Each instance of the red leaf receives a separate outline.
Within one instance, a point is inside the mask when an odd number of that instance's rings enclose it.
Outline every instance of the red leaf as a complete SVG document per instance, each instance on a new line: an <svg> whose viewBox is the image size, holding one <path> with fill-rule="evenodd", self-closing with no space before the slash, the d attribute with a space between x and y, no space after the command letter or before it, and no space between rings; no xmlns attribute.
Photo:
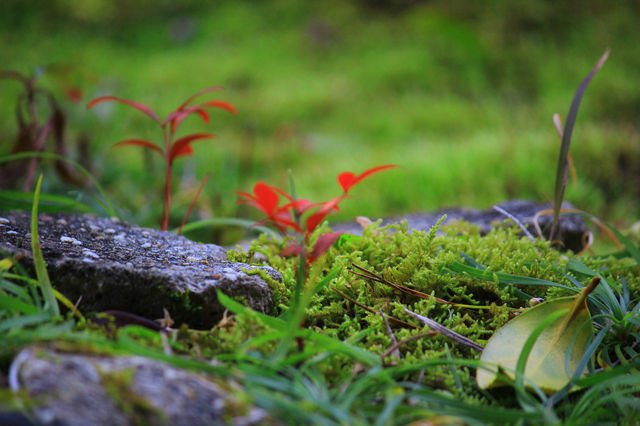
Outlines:
<svg viewBox="0 0 640 426"><path fill-rule="evenodd" d="M356 179L357 179L354 173L352 172L344 172L338 175L338 181L342 188L345 193L356 183Z"/></svg>
<svg viewBox="0 0 640 426"><path fill-rule="evenodd" d="M301 246L297 244L293 244L286 247L281 250L280 255L283 257L288 257L297 255L304 254L304 248Z"/></svg>
<svg viewBox="0 0 640 426"><path fill-rule="evenodd" d="M163 150L159 148L159 147L152 143L147 141L134 139L126 140L117 143L112 146L115 147L124 146L128 145L135 146L140 146L156 151L161 155L165 155L164 154Z"/></svg>
<svg viewBox="0 0 640 426"><path fill-rule="evenodd" d="M395 165L384 165L369 169L364 172L356 177L354 173L350 172L344 172L338 175L338 181L342 188L345 193L346 193L354 186L365 178L373 174L386 169L398 167Z"/></svg>
<svg viewBox="0 0 640 426"><path fill-rule="evenodd" d="M126 99L120 98L113 96L103 96L93 100L88 104L88 108L91 108L99 103L106 101L114 101L118 102L123 103L137 109L146 114L159 124L163 124L155 113L148 107L142 104L132 101Z"/></svg>
<svg viewBox="0 0 640 426"><path fill-rule="evenodd" d="M290 211L296 204L290 203L278 208L279 200L279 193L285 194L278 188L269 185L263 182L259 182L254 185L253 194L240 191L235 192L243 198L237 201L240 203L246 203L251 205L265 214L269 220L277 226L280 231L284 233L287 228L292 228L295 232L304 233L300 226L292 220L292 215Z"/></svg>
<svg viewBox="0 0 640 426"><path fill-rule="evenodd" d="M182 106L170 114L165 120L163 125L171 121L171 132L174 133L178 125L191 114L196 113L200 116L205 123L209 123L209 115L204 108L207 107L215 107L224 109L236 115L236 109L230 103L215 100L206 102L186 108L186 109Z"/></svg>
<svg viewBox="0 0 640 426"><path fill-rule="evenodd" d="M203 109L206 107L215 107L224 109L234 114L238 111L230 104L226 102L214 100L195 105L185 109L179 109L170 114L163 123L171 122L171 131L175 132L176 127L188 116L193 113L199 114L205 123L209 123L209 114Z"/></svg>
<svg viewBox="0 0 640 426"><path fill-rule="evenodd" d="M205 124L209 122L209 116L207 112L203 109L198 109L194 111L195 113L199 114Z"/></svg>
<svg viewBox="0 0 640 426"><path fill-rule="evenodd" d="M204 94L212 91L223 90L223 88L218 86L213 86L201 90L191 96L179 106L176 110L180 110L183 109L189 104L196 98Z"/></svg>
<svg viewBox="0 0 640 426"><path fill-rule="evenodd" d="M238 204L249 204L255 208L259 210L264 212L262 206L255 200L253 196L250 196L253 198L250 198L240 199L235 202Z"/></svg>
<svg viewBox="0 0 640 426"><path fill-rule="evenodd" d="M306 211L311 208L316 207L324 203L312 203L305 199L297 199L286 204L279 208L283 210L295 209L300 216ZM273 188L276 189L278 188Z"/></svg>
<svg viewBox="0 0 640 426"><path fill-rule="evenodd" d="M302 234L304 232L299 225L292 220L290 214L280 214L271 216L270 219L280 230L283 233L285 233L288 227L292 229L296 232Z"/></svg>
<svg viewBox="0 0 640 426"><path fill-rule="evenodd" d="M308 217L305 224L306 228L306 232L307 236L312 233L315 228L321 223L332 210L337 210L338 204L346 196L342 195L344 196L337 197L324 203L320 209L312 215Z"/></svg>
<svg viewBox="0 0 640 426"><path fill-rule="evenodd" d="M215 135L206 133L202 133L198 134L194 134L186 136L175 141L171 148L169 157L169 161L172 162L176 157L185 155L189 155L193 153L193 151L190 145L193 141L202 139L213 138L215 137Z"/></svg>
<svg viewBox="0 0 640 426"><path fill-rule="evenodd" d="M268 201L261 200L254 195L246 192L240 191L235 191L239 196L244 197L236 201L239 205L244 203L249 204L261 211L267 216L266 220L273 216L274 214Z"/></svg>
<svg viewBox="0 0 640 426"><path fill-rule="evenodd" d="M173 112L167 117L163 123L165 126L167 122L171 122L171 132L174 133L178 125L191 114L196 113L200 116L205 123L209 123L209 115L204 109L199 106L194 106L188 108L184 110L177 110Z"/></svg>
<svg viewBox="0 0 640 426"><path fill-rule="evenodd" d="M294 207L300 215L302 214L311 208L312 208L322 204L320 203L312 203L309 201L305 199L297 199L293 204Z"/></svg>
<svg viewBox="0 0 640 426"><path fill-rule="evenodd" d="M173 153L173 156L171 160L172 161L176 158L182 156L188 156L193 154L194 152L193 148L191 144L187 144L183 146L182 146L179 151ZM172 150L172 152L174 151L176 150Z"/></svg>
<svg viewBox="0 0 640 426"><path fill-rule="evenodd" d="M246 199L241 199L237 201L237 203L241 203L249 201L247 200L251 200L254 198L253 195L243 191L233 191L240 196L245 198Z"/></svg>
<svg viewBox="0 0 640 426"><path fill-rule="evenodd" d="M237 112L236 108L232 105L226 102L217 100L211 100L213 101L209 101L199 104L200 108L205 106L218 108L226 110L233 114L236 114Z"/></svg>
<svg viewBox="0 0 640 426"><path fill-rule="evenodd" d="M254 185L253 193L254 192L256 201L264 208L264 212L269 216L275 211L278 205L279 200L279 196L274 191L271 186L263 182L259 182Z"/></svg>
<svg viewBox="0 0 640 426"><path fill-rule="evenodd" d="M293 203L294 201L293 197L287 193L283 190L274 186L272 186L272 189L277 192L281 195L286 198L291 202Z"/></svg>
<svg viewBox="0 0 640 426"><path fill-rule="evenodd" d="M313 262L320 256L326 252L335 242L343 232L342 231L338 232L332 232L321 235L318 239L312 251L308 257L308 261Z"/></svg>

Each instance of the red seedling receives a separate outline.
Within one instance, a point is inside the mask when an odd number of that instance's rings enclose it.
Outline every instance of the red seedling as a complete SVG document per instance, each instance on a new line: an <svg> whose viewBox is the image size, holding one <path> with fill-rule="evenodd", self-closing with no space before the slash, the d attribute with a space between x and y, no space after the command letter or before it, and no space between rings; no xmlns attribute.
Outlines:
<svg viewBox="0 0 640 426"><path fill-rule="evenodd" d="M326 252L340 236L342 232L328 232L319 236L311 249L307 250L310 236L320 223L331 213L338 210L339 203L348 196L350 189L365 178L379 171L397 166L386 165L370 169L358 176L350 172L343 172L337 177L343 191L342 195L322 203L312 203L307 200L295 198L281 189L262 182L256 183L253 189L253 194L237 191L240 198L237 203L247 203L261 211L266 217L264 221L268 221L274 224L282 235L286 235L288 230L292 230L297 236L296 241L289 244L280 251L281 256L298 256L298 267L295 286L292 293L291 314L290 324L294 328L301 327L304 323L304 312L312 296L316 290L330 279L328 276L316 286L303 293L310 265ZM287 348L293 337L293 333L280 342L280 348ZM298 350L301 351L305 348L302 338L297 337ZM282 197L284 205L280 205ZM306 215L306 220L301 219Z"/></svg>
<svg viewBox="0 0 640 426"><path fill-rule="evenodd" d="M214 138L215 135L208 133L198 133L185 136L174 141L174 135L180 123L191 114L196 114L207 124L210 118L206 108L220 108L235 114L236 110L231 104L217 100L208 101L194 105L190 105L196 98L211 91L220 90L220 87L209 87L198 92L190 97L163 120L147 106L133 101L113 96L103 96L95 99L88 104L88 109L104 101L113 101L125 104L142 112L148 116L162 128L163 133L164 147L159 146L149 141L137 139L127 139L114 144L114 147L127 146L139 146L156 152L164 158L166 166L163 211L161 222L161 230L168 230L171 195L171 173L174 160L179 157L193 154L192 142L199 140Z"/></svg>
<svg viewBox="0 0 640 426"><path fill-rule="evenodd" d="M237 191L241 198L237 203L248 203L266 215L265 220L274 224L284 236L289 229L300 236L303 243L308 242L309 237L317 227L331 213L339 210L338 204L347 197L351 188L370 175L383 170L395 167L395 165L385 165L370 169L357 176L351 172L344 172L338 175L338 181L343 190L343 194L325 202L313 203L303 199L295 199L284 191L278 188L262 182L255 183L253 194ZM282 256L302 255L306 257L307 263L311 263L327 251L339 236L339 232L325 233L319 237L311 251L307 252L303 245L296 243L287 246L282 252ZM285 199L285 203L280 207L281 196ZM303 214L308 214L304 223L302 219Z"/></svg>
<svg viewBox="0 0 640 426"><path fill-rule="evenodd" d="M291 200L290 196L279 189L271 186L263 182L259 182L254 185L253 194L240 191L236 191L242 198L237 203L248 203L265 214L267 220L273 223L283 235L286 233L287 228L291 227L296 233L305 233L298 224L293 221L290 209L295 205L293 200L281 207L278 206L280 199L279 192ZM304 199L299 201L305 202Z"/></svg>

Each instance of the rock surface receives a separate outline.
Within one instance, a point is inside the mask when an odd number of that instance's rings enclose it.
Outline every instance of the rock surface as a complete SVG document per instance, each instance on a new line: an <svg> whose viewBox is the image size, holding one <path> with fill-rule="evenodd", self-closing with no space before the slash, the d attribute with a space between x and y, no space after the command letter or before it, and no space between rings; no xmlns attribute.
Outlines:
<svg viewBox="0 0 640 426"><path fill-rule="evenodd" d="M497 222L500 223L509 218L492 208L484 210L467 208L448 208L437 212L412 214L400 217L387 218L382 221L383 226L407 220L409 229L427 231L446 213L447 217L444 223L454 220L464 220L476 225L480 228L482 234L488 233ZM588 230L581 216L561 214L555 239L561 242L561 247L578 252L583 249L583 239ZM534 222L535 215L540 211L550 209L550 205L524 200L510 200L497 205L518 219L533 235L537 237ZM354 223L341 223L330 225L333 230L357 234L362 232L362 227ZM552 221L552 215L541 215L538 220L539 225L544 235L548 235ZM574 208L570 203L564 202L563 208Z"/></svg>
<svg viewBox="0 0 640 426"><path fill-rule="evenodd" d="M186 426L235 424L240 425L261 424L267 420L265 412L242 403L233 396L230 386L214 382L208 378L193 372L179 369L165 363L137 356L104 356L60 353L47 348L29 347L21 351L15 358L10 368L11 384L14 391L26 391L29 398L35 405L29 412L39 424L78 425L100 425L161 424Z"/></svg>
<svg viewBox="0 0 640 426"><path fill-rule="evenodd" d="M280 273L269 267L259 267L226 261L226 249L215 245L197 243L171 233L141 228L114 220L86 215L40 214L38 223L41 246L53 286L74 303L79 299L81 311L121 310L152 319L163 317L165 307L177 324L186 323L193 328L211 328L222 316L224 309L217 300L216 289L236 298L243 298L247 305L260 312L271 313L273 306L271 289L259 274L250 275L242 271L260 269L272 279L282 280ZM30 214L25 212L0 212L0 249L16 256L29 267L32 263L30 224Z"/></svg>

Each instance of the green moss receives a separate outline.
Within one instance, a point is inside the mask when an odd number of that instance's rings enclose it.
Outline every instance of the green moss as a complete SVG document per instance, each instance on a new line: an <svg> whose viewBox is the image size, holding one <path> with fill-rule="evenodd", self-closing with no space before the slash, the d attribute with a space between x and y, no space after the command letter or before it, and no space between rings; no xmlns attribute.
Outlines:
<svg viewBox="0 0 640 426"><path fill-rule="evenodd" d="M271 330L268 326L264 325L257 314L253 311L247 310L239 314L226 316L208 333L200 335L197 339L198 344L215 354L227 354L236 353L240 347L244 347L246 351L258 351L264 353L270 353L274 349L276 342L268 342L258 345L254 345L249 342L251 338L262 335Z"/></svg>
<svg viewBox="0 0 640 426"><path fill-rule="evenodd" d="M191 297L191 293L188 289L183 292L172 291L160 285L157 289L160 294L169 298L173 302L171 306L177 307L186 312L195 312L199 311L203 309L203 307L198 305L193 304Z"/></svg>
<svg viewBox="0 0 640 426"><path fill-rule="evenodd" d="M269 286L273 290L274 298L274 304L277 305L281 302L279 296L285 293L285 287L284 283L273 279L265 270L261 269L254 269L242 268L243 272L248 275L259 275Z"/></svg>
<svg viewBox="0 0 640 426"><path fill-rule="evenodd" d="M567 265L572 255L562 254L551 248L547 242L540 240L533 244L514 226L497 227L485 236L481 236L478 228L468 223L453 221L437 232L435 227L428 232L409 232L406 222L381 228L379 221L367 227L360 238L344 238L309 268L306 286L312 286L336 266L341 271L331 284L315 295L308 309L305 324L309 327L342 340L349 340L357 335L362 337L357 344L372 352L382 354L392 343L378 311L416 325L416 330L392 325L395 337L399 341L423 332L423 325L404 313L405 308L426 316L482 345L519 310L528 307L527 301L520 298L507 286L500 286L492 274L498 272L548 280L570 287L574 286L567 276ZM444 358L447 343L454 358L477 359L480 353L440 335L410 341L401 347L402 359L396 362L406 365L415 365L427 360ZM287 241L275 241L263 236L253 243L248 253L261 252L266 258L266 262L282 273L284 281L274 288L278 314L287 308L295 282L296 259L280 257L279 253ZM582 262L618 282L621 277L627 278L632 294L639 295L640 281L632 262L613 258L579 258ZM432 298L417 298L376 282L362 278L352 272L354 263L390 281L427 294ZM424 382L435 388L452 391L453 376L449 367L436 367L424 372ZM487 268L486 280L451 272L448 268L453 262L465 262L465 255ZM534 297L551 298L569 294L569 290L543 286L517 286L523 291ZM244 319L239 331L224 330L229 349L257 331ZM457 374L467 390L465 398L484 398L475 389L473 374L463 367ZM436 297L454 303L489 307L483 310L437 303ZM325 375L339 377L343 364L325 367ZM377 313L363 309L332 290L332 286ZM322 227L310 238L309 246L326 229ZM584 284L586 277L573 276ZM239 258L243 255L239 252L233 255Z"/></svg>

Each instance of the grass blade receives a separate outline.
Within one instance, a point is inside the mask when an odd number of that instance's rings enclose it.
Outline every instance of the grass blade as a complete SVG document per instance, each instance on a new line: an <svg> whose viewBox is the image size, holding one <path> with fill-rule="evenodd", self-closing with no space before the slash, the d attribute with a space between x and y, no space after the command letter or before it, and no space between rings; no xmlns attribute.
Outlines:
<svg viewBox="0 0 640 426"><path fill-rule="evenodd" d="M38 229L38 205L42 181L42 175L40 175L35 190L32 210L31 227L31 235L34 264L38 281L42 290L48 311L51 316L57 316L60 314L56 298L48 275L39 240Z"/></svg>
<svg viewBox="0 0 640 426"><path fill-rule="evenodd" d="M478 269L456 261L448 265L448 269L455 273L465 273L472 277L491 281L497 278L500 285L520 285L543 286L551 286L563 288L572 291L577 292L580 290L554 282L537 278L497 272L489 271L482 269ZM523 300L529 300L532 296L529 295L514 287L513 286L514 294Z"/></svg>
<svg viewBox="0 0 640 426"><path fill-rule="evenodd" d="M549 240L553 240L554 235L556 231L560 212L568 177L568 161L569 149L573 130L577 117L579 107L583 96L587 87L594 76L604 64L608 57L610 51L607 49L598 62L587 76L583 80L577 89L571 102L563 132L561 147L558 162L556 174L554 197L554 215Z"/></svg>
<svg viewBox="0 0 640 426"><path fill-rule="evenodd" d="M39 312L31 314L20 316L4 320L0 324L0 333L11 330L15 330L24 326L31 325L39 324L48 321L50 317L49 313L45 312Z"/></svg>
<svg viewBox="0 0 640 426"><path fill-rule="evenodd" d="M29 303L22 301L15 297L0 293L0 308L25 314L32 314L38 312L38 309L33 305Z"/></svg>
<svg viewBox="0 0 640 426"><path fill-rule="evenodd" d="M90 213L95 211L93 208L70 197L57 195L41 194L41 203L38 209L43 212L55 212L73 209L82 212ZM32 193L19 191L0 191L0 205L2 205L4 210L29 210L32 205Z"/></svg>
<svg viewBox="0 0 640 426"><path fill-rule="evenodd" d="M117 216L113 207L103 188L99 183L87 169L77 162L63 156L54 153L46 152L24 152L15 154L3 156L0 157L0 163L18 160L25 158L31 158L36 157L50 159L67 162L72 165L89 179L96 188L100 195L103 201L99 201L100 205L108 215L113 217Z"/></svg>
<svg viewBox="0 0 640 426"><path fill-rule="evenodd" d="M257 232L266 233L271 235L280 239L280 235L275 231L266 227L256 225L256 222L250 220L234 218L211 218L213 219L208 219L196 221L184 225L182 229L182 234L201 228L211 226L238 226L253 230ZM172 230L172 232L177 233L180 229L178 228Z"/></svg>

